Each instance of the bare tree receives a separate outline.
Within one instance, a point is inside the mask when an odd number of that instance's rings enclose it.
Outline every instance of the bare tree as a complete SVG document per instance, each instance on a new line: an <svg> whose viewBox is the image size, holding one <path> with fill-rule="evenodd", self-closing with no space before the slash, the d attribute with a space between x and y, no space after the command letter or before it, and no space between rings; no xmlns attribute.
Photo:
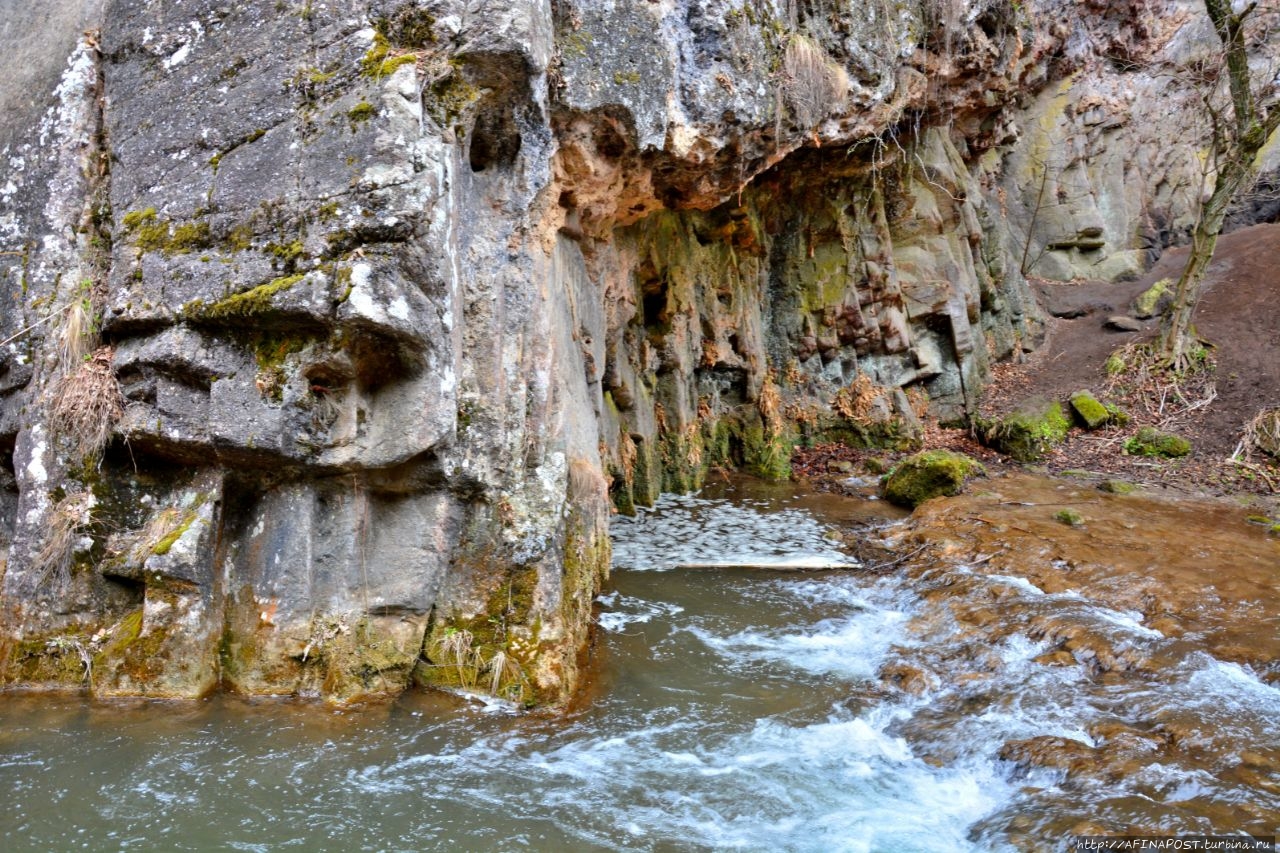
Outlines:
<svg viewBox="0 0 1280 853"><path fill-rule="evenodd" d="M1250 67L1247 20L1258 11L1258 1L1244 4L1230 0L1205 0L1206 11L1222 46L1210 75L1213 91L1220 89L1223 75L1226 79L1228 102L1221 106L1210 93L1204 98L1212 132L1210 158L1216 181L1208 199L1202 204L1193 234L1190 254L1176 286L1174 298L1160 342L1160 356L1177 370L1186 366L1189 352L1197 343L1191 329L1191 319L1199 297L1204 274L1212 258L1222 226L1233 198L1252 184L1258 176L1258 154L1280 125L1280 102L1274 68L1255 86ZM1274 0L1262 0L1265 9L1275 16ZM1270 19L1262 27L1270 33ZM1266 34L1256 35L1265 45Z"/></svg>

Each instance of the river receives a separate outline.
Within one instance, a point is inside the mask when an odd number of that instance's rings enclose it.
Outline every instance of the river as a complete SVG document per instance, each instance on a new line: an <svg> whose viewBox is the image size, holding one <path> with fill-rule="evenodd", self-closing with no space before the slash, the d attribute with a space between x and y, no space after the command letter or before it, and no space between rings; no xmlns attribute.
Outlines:
<svg viewBox="0 0 1280 853"><path fill-rule="evenodd" d="M1123 600L1114 606L1093 593L1099 579L1083 572L1084 590L1014 570L987 556L935 558L921 552L912 563L868 565L831 536L884 541L911 555L901 515L874 501L823 497L746 481L718 485L695 497L664 497L657 508L614 524L615 570L601 604L592 686L578 708L562 719L522 716L503 706L417 692L389 705L336 711L297 702L252 702L222 695L199 703L99 703L46 697L0 696L0 782L9 802L0 819L3 850L613 850L975 851L1063 849L1068 832L1276 832L1280 825L1280 690L1247 653L1228 654L1207 630L1171 631ZM1275 640L1275 600L1258 603L1256 644Z"/></svg>

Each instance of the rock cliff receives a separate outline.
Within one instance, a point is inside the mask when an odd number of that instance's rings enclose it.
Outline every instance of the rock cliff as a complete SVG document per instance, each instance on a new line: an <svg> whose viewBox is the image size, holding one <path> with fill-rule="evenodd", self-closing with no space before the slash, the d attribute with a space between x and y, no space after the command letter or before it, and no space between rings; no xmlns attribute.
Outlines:
<svg viewBox="0 0 1280 853"><path fill-rule="evenodd" d="M219 2L215 0L64 0L37 20L16 0L0 0L4 119L0 120L0 682L35 688L89 688L95 695L198 696L220 686L250 694L318 695L336 701L398 693L413 682L488 691L524 703L561 703L572 693L588 641L592 598L609 569L608 512L650 502L661 489L695 489L714 465L785 477L791 448L804 440L910 443L924 415L963 421L996 362L1034 349L1044 332L1025 277L1130 276L1184 232L1199 188L1196 132L1172 138L1163 123L1195 112L1191 93L1169 87L1164 63L1191 63L1206 44L1194 3L1023 3L999 0L838 3L822 0L522 0Z"/></svg>

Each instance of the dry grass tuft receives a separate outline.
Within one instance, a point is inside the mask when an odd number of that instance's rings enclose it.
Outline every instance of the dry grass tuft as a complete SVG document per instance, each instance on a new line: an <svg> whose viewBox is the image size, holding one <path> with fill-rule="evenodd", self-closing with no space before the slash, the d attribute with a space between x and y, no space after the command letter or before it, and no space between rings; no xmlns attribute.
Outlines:
<svg viewBox="0 0 1280 853"><path fill-rule="evenodd" d="M59 367L64 374L74 372L87 358L95 341L95 334L91 304L87 298L75 300L67 309L59 331L58 346L58 357Z"/></svg>
<svg viewBox="0 0 1280 853"><path fill-rule="evenodd" d="M457 674L461 688L470 690L476 687L476 676L482 664L478 651L474 648L474 637L470 631L463 629L449 629L440 644L441 654L449 658Z"/></svg>
<svg viewBox="0 0 1280 853"><path fill-rule="evenodd" d="M91 522L91 511L92 501L90 493L84 492L66 496L53 507L48 517L47 528L48 533L43 546L35 558L35 565L41 571L40 586L50 582L57 590L65 589L70 579L75 550L83 532Z"/></svg>
<svg viewBox="0 0 1280 853"><path fill-rule="evenodd" d="M885 390L877 385L865 374L859 374L851 384L837 392L832 401L832 408L843 417L852 422L864 425L870 424L875 402Z"/></svg>
<svg viewBox="0 0 1280 853"><path fill-rule="evenodd" d="M779 416L782 400L780 392L771 370L764 378L757 402L758 409L771 436L775 436L781 433L783 425Z"/></svg>
<svg viewBox="0 0 1280 853"><path fill-rule="evenodd" d="M822 48L810 38L794 33L787 43L781 66L781 95L801 128L812 128L847 99L851 84L846 71L830 59Z"/></svg>
<svg viewBox="0 0 1280 853"><path fill-rule="evenodd" d="M52 395L49 407L49 425L53 434L66 440L70 445L75 456L84 461L94 461L106 445L115 425L123 415L123 398L111 366L114 355L114 347L100 347L88 361L82 362L78 369L60 378Z"/></svg>
<svg viewBox="0 0 1280 853"><path fill-rule="evenodd" d="M488 684L489 692L495 696L501 696L505 693L510 694L516 694L516 698L523 697L527 680L523 670L518 661L504 651L500 650L493 655L486 665L489 680Z"/></svg>
<svg viewBox="0 0 1280 853"><path fill-rule="evenodd" d="M345 396L342 391L320 390L313 387L312 398L313 402L312 417L312 427L317 430L327 430L339 419L345 406ZM259 391L265 393L263 384L258 384ZM272 390L268 387L266 391Z"/></svg>

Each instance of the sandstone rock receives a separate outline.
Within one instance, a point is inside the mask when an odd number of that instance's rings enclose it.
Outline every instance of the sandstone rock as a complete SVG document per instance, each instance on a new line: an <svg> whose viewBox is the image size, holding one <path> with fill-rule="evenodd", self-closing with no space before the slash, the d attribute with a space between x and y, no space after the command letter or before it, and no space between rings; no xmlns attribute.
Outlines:
<svg viewBox="0 0 1280 853"><path fill-rule="evenodd" d="M1116 479L1108 479L1098 484L1098 490L1112 494L1121 495L1131 494L1139 490L1138 486L1132 483L1122 480Z"/></svg>
<svg viewBox="0 0 1280 853"><path fill-rule="evenodd" d="M980 438L985 444L1022 462L1038 461L1054 446L1062 442L1071 426L1071 422L1063 412L1061 403L1032 400L1021 405L1015 412L998 419L980 419L977 423Z"/></svg>
<svg viewBox="0 0 1280 853"><path fill-rule="evenodd" d="M1178 458L1188 455L1191 451L1191 445L1186 439L1172 434L1162 432L1150 427L1143 427L1124 443L1124 451L1131 455L1154 457Z"/></svg>
<svg viewBox="0 0 1280 853"><path fill-rule="evenodd" d="M1141 320L1149 319L1165 312L1171 303L1173 294L1172 288L1174 283L1172 279L1165 279L1159 280L1134 299L1134 316Z"/></svg>

